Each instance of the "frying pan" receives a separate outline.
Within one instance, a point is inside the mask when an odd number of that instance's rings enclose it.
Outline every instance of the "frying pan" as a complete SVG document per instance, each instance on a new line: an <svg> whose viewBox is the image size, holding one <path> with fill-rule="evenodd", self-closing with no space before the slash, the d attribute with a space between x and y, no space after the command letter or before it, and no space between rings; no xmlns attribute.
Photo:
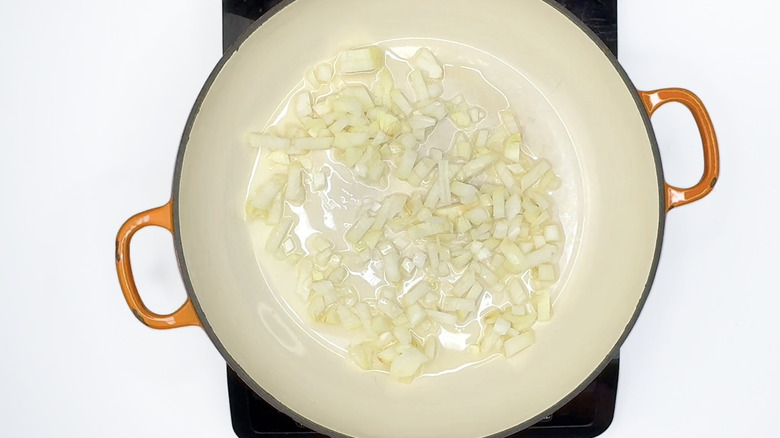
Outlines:
<svg viewBox="0 0 780 438"><path fill-rule="evenodd" d="M638 92L608 49L580 22L554 4L541 0L392 0L298 0L284 2L252 26L214 68L193 107L178 149L171 202L133 216L121 227L117 239L116 264L122 291L134 315L155 330L200 325L231 367L264 399L306 426L326 434L352 436L483 436L508 434L532 425L572 398L599 373L625 339L638 316L656 273L667 211L706 196L717 182L719 164L716 137L706 109L693 93L679 88ZM378 43L390 48L429 46L446 62L475 66L503 91L516 108L528 142L552 162L564 182L559 200L569 254L561 273L552 321L536 328L537 344L513 358L490 361L452 372L420 377L411 384L400 384L382 373L364 371L323 345L279 297L285 291L288 274L257 263L242 209L256 152L244 144L246 132L262 128L308 68L348 48ZM133 281L128 247L135 232L153 224L173 232L175 249L188 297L182 307L167 316L153 313L143 304ZM682 103L693 113L704 147L704 175L694 187L678 189L665 183L658 149L649 118L656 109L669 102Z"/></svg>

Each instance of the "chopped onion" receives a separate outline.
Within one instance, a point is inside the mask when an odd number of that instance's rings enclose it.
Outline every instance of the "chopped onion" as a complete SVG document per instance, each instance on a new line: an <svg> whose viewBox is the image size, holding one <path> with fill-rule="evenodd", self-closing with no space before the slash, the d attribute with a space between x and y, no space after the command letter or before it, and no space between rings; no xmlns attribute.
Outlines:
<svg viewBox="0 0 780 438"><path fill-rule="evenodd" d="M411 105L408 100L400 90L395 89L390 92L390 96L393 102L400 110L404 115L408 115L412 113L413 109Z"/></svg>
<svg viewBox="0 0 780 438"><path fill-rule="evenodd" d="M339 71L343 74L348 74L368 72L377 70L384 65L384 53L379 47L373 46L363 48L350 50L342 52L338 59L338 63Z"/></svg>
<svg viewBox="0 0 780 438"><path fill-rule="evenodd" d="M277 174L272 177L265 185L261 186L249 200L249 204L255 209L264 214L284 185L286 180L285 176L281 174Z"/></svg>
<svg viewBox="0 0 780 438"><path fill-rule="evenodd" d="M467 298L445 297L442 305L441 309L445 311L460 311L458 310L467 311L472 311L476 310L476 304L474 301Z"/></svg>
<svg viewBox="0 0 780 438"><path fill-rule="evenodd" d="M430 97L426 83L421 72L417 70L413 70L409 75L408 79L411 87L418 101L427 101Z"/></svg>
<svg viewBox="0 0 780 438"><path fill-rule="evenodd" d="M250 133L248 136L248 141L251 146L265 150L285 150L289 148L291 143L289 139L275 136L258 133Z"/></svg>
<svg viewBox="0 0 780 438"><path fill-rule="evenodd" d="M546 241L551 242L559 242L561 234L560 231L559 226L555 224L551 224L544 228L544 237Z"/></svg>
<svg viewBox="0 0 780 438"><path fill-rule="evenodd" d="M426 73L427 77L430 79L441 79L443 76L443 69L442 67L432 52L426 48L421 48L410 58L410 62L413 67Z"/></svg>
<svg viewBox="0 0 780 438"><path fill-rule="evenodd" d="M497 334L502 335L506 335L511 328L511 323L502 317L498 317L494 324L493 329Z"/></svg>
<svg viewBox="0 0 780 438"><path fill-rule="evenodd" d="M503 345L505 357L511 357L515 355L521 351L531 346L535 341L535 337L534 332L529 330L530 331L525 332L506 340Z"/></svg>
<svg viewBox="0 0 780 438"><path fill-rule="evenodd" d="M426 280L422 280L417 283L405 294L401 296L401 301L407 306L411 306L419 300L423 298L427 293L431 291L431 286Z"/></svg>
<svg viewBox="0 0 780 438"><path fill-rule="evenodd" d="M415 348L413 347L405 347L400 353L396 359L392 361L390 368L390 374L397 378L408 378L413 376L417 373L424 363L429 361L428 357Z"/></svg>
<svg viewBox="0 0 780 438"><path fill-rule="evenodd" d="M259 220L271 228L265 243L266 252L299 265L298 292L313 320L340 327L349 336L350 356L360 368L385 370L400 381L410 381L436 356L438 348L454 348L442 336L451 333L466 336L464 327L477 320L480 334L461 348L480 355L500 351L509 358L534 343L533 324L551 319L551 290L560 274L557 264L564 237L550 193L562 185L549 162L531 156L524 147L520 120L511 110L498 111L499 126L477 126L496 118L458 94L444 99L444 68L432 51L423 47L407 60L412 71L406 76L414 101L398 88L380 46L370 46L341 52L334 63L322 63L305 73L305 90L295 92L285 106L290 123L280 123L262 132L248 133L247 144L259 149L258 164L269 163L271 177L247 196L247 221ZM328 196L330 172L345 167L359 183L383 190L405 180L408 193L391 193L382 199L366 200L346 228L340 248L315 229L301 246L298 224L315 225L296 214ZM449 144L437 144L440 135L433 135L443 119L449 118L457 129ZM361 274L374 291L351 280ZM334 181L349 181L349 175L337 174ZM319 161L326 157L339 163L335 166ZM307 197L307 191L323 193Z"/></svg>

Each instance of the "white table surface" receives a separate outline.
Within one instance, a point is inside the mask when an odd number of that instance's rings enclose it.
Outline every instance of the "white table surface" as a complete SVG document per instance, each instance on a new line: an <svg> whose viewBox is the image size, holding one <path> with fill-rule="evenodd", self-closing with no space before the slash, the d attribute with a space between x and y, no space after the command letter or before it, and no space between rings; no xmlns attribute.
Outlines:
<svg viewBox="0 0 780 438"><path fill-rule="evenodd" d="M223 360L200 329L190 328L160 332L143 327L131 314L120 294L113 262L114 238L119 225L133 213L168 201L173 165L182 129L195 96L221 54L221 6L219 0L43 1L4 2L0 16L0 202L0 295L0 437L232 437ZM780 102L780 6L770 0L622 0L619 5L620 60L639 89L682 86L698 92L712 115L721 145L722 173L715 191L703 201L675 210L668 216L663 252L654 287L639 321L622 350L618 399L614 422L603 437L777 437L780 343L778 339L780 215L778 188ZM175 309L186 296L177 273L170 236L158 229L138 233L132 252L139 286L149 306L161 312ZM679 106L669 105L653 117L669 182L680 185L693 184L700 175L702 163L698 137L691 117Z"/></svg>

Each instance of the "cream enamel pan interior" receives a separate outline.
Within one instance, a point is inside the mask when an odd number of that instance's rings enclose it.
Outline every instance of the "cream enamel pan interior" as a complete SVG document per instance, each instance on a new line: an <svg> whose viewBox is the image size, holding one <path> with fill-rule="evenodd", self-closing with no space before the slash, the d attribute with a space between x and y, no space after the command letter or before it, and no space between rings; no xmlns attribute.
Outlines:
<svg viewBox="0 0 780 438"><path fill-rule="evenodd" d="M348 0L298 0L284 3L274 14L255 24L242 42L221 61L208 81L192 113L182 141L174 178L172 227L182 274L199 321L223 356L256 392L306 425L332 435L384 437L471 437L502 434L528 426L572 397L595 376L628 334L650 287L659 256L665 213L665 194L658 153L647 114L635 89L603 46L558 8L540 0L404 0L382 1ZM475 59L465 59L487 74L509 67L515 73L494 78L496 83L523 102L515 102L525 127L558 168L567 185L561 210L574 233L568 236L571 255L564 272L552 322L537 326L537 344L509 360L501 359L442 375L418 378L412 385L396 383L383 373L360 371L353 363L321 346L282 306L270 286L274 272L264 272L257 264L243 215L243 203L256 152L244 144L247 130L262 128L307 69L349 47L411 38L445 46L466 45Z"/></svg>

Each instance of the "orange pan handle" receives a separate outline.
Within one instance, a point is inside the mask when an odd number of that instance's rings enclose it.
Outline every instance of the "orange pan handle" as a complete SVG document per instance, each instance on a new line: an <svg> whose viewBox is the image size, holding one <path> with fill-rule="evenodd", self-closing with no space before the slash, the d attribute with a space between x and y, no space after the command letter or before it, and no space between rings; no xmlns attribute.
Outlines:
<svg viewBox="0 0 780 438"><path fill-rule="evenodd" d="M666 211L699 200L711 192L715 185L719 176L719 158L718 145L713 125L708 113L702 101L691 91L680 88L668 88L652 91L639 91L639 95L646 109L649 116L666 103L675 102L685 105L692 114L696 123L701 137L704 154L704 167L703 176L697 184L689 188L678 188L665 182Z"/></svg>
<svg viewBox="0 0 780 438"><path fill-rule="evenodd" d="M168 315L161 315L149 310L143 302L139 294L133 277L130 259L130 243L133 236L139 230L148 226L158 226L164 228L173 233L172 201L165 205L142 212L133 216L123 224L118 233L116 243L116 268L121 288L127 303L135 316L144 324L155 329L169 329L187 326L202 326L189 296L179 309Z"/></svg>

